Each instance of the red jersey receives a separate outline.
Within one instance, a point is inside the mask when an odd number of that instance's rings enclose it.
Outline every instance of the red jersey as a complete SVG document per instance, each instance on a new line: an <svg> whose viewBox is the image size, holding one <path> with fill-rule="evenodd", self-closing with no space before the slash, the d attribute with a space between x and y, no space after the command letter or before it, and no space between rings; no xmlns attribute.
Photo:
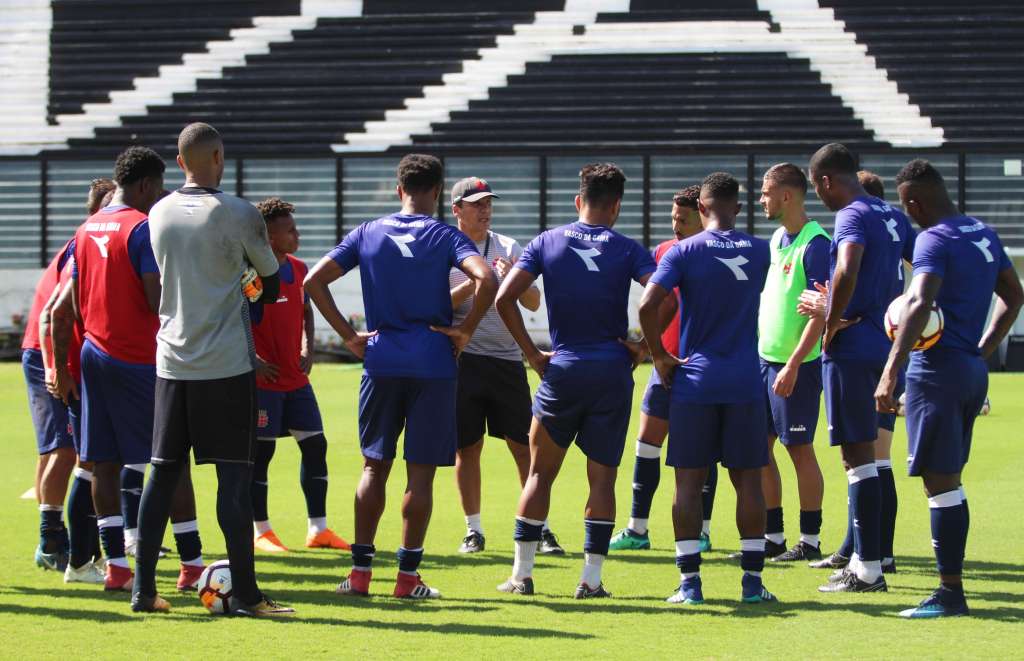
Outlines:
<svg viewBox="0 0 1024 661"><path fill-rule="evenodd" d="M677 309L676 314L662 335L662 343L666 350L670 353L678 356L679 351L680 333L680 310ZM656 263L660 261L667 251L678 243L678 239L670 239L659 244L655 250L654 256ZM679 299L679 289L677 287L674 292L681 309L681 302Z"/></svg>
<svg viewBox="0 0 1024 661"><path fill-rule="evenodd" d="M33 349L37 350L41 348L38 327L39 318L43 308L58 285L60 276L59 269L69 245L70 240L55 256L44 271L36 287L33 300L26 323L26 327L21 346L22 349Z"/></svg>
<svg viewBox="0 0 1024 661"><path fill-rule="evenodd" d="M292 391L309 384L308 376L300 369L299 360L305 322L305 294L302 284L308 269L304 262L288 254L287 263L291 266L292 276L291 282L285 282L285 270L282 264L279 296L276 303L262 306L262 317L252 325L256 352L262 359L277 366L279 370L277 380L273 382L257 379L258 389L282 392Z"/></svg>
<svg viewBox="0 0 1024 661"><path fill-rule="evenodd" d="M130 363L155 365L156 336L159 326L159 318L149 307L140 276L136 271L129 252L129 239L134 229L148 218L145 214L129 207L113 210L109 208L92 215L77 231L75 238L75 258L77 266L78 298L85 336L100 349L115 359Z"/></svg>

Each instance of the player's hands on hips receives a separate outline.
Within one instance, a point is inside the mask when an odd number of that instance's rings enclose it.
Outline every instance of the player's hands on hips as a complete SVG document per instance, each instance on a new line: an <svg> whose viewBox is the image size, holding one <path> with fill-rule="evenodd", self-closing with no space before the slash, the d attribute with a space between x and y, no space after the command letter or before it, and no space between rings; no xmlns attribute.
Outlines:
<svg viewBox="0 0 1024 661"><path fill-rule="evenodd" d="M876 403L876 408L878 412L885 413L897 413L897 402L894 394L897 380L887 369L883 373L874 395Z"/></svg>
<svg viewBox="0 0 1024 661"><path fill-rule="evenodd" d="M823 318L826 316L829 292L829 285L827 281L824 285L815 282L816 292L808 289L801 292L797 306L797 312L803 316L814 318Z"/></svg>
<svg viewBox="0 0 1024 661"><path fill-rule="evenodd" d="M513 266L513 263L504 257L497 257L493 263L493 267L499 281L505 278L511 270Z"/></svg>
<svg viewBox="0 0 1024 661"><path fill-rule="evenodd" d="M457 358L469 342L473 334L460 325L447 327L430 326L431 330L447 335L453 346L453 353Z"/></svg>
<svg viewBox="0 0 1024 661"><path fill-rule="evenodd" d="M772 387L774 393L781 397L787 398L793 393L797 380L799 367L790 366L787 362L777 374Z"/></svg>
<svg viewBox="0 0 1024 661"><path fill-rule="evenodd" d="M66 366L62 366L52 370L48 370L46 386L51 395L69 405L72 396L76 399L80 399L77 387Z"/></svg>
<svg viewBox="0 0 1024 661"><path fill-rule="evenodd" d="M271 383L276 382L279 374L279 367L272 363L266 361L257 355L255 372L257 377Z"/></svg>
<svg viewBox="0 0 1024 661"><path fill-rule="evenodd" d="M359 359L364 359L366 347L370 338L374 337L378 334L377 330L372 332L357 332L351 337L344 341L345 346Z"/></svg>
<svg viewBox="0 0 1024 661"><path fill-rule="evenodd" d="M304 351L300 352L299 361L300 370L305 374L309 375L313 367L313 356L309 353Z"/></svg>
<svg viewBox="0 0 1024 661"><path fill-rule="evenodd" d="M659 356L653 358L654 367L657 371L661 380L663 386L667 389L671 388L674 372L677 367L686 363L688 359L682 359L666 351L663 355Z"/></svg>
<svg viewBox="0 0 1024 661"><path fill-rule="evenodd" d="M619 342L625 346L630 355L632 363L632 368L635 369L648 355L648 347L644 341L633 341L620 338Z"/></svg>
<svg viewBox="0 0 1024 661"><path fill-rule="evenodd" d="M826 320L826 326L824 332L822 343L822 350L826 351L837 334L842 331L860 322L861 319L859 317L852 319L840 319L837 323L830 325Z"/></svg>
<svg viewBox="0 0 1024 661"><path fill-rule="evenodd" d="M539 376L543 377L550 362L553 356L553 352L538 351L534 355L527 356L527 360L531 367Z"/></svg>

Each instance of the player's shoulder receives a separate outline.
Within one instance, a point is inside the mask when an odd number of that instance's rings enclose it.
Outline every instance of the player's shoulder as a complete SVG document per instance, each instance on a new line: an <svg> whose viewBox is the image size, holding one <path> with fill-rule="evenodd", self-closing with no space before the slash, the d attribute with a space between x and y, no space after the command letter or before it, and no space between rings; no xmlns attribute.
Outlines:
<svg viewBox="0 0 1024 661"><path fill-rule="evenodd" d="M286 258L296 273L304 276L308 271L308 265L302 260L292 255L287 255Z"/></svg>
<svg viewBox="0 0 1024 661"><path fill-rule="evenodd" d="M504 252L509 253L519 246L519 244L517 240L512 237L488 230L494 241Z"/></svg>

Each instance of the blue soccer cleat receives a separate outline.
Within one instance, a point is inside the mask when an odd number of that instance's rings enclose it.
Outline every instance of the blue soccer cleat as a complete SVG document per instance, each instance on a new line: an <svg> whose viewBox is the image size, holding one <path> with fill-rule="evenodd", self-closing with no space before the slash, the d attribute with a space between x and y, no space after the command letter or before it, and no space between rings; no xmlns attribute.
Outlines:
<svg viewBox="0 0 1024 661"><path fill-rule="evenodd" d="M699 542L698 551L703 554L712 550L712 546L709 534L701 532L699 538Z"/></svg>
<svg viewBox="0 0 1024 661"><path fill-rule="evenodd" d="M968 616L970 613L964 596L946 588L940 587L930 596L924 600L916 607L901 611L898 616L910 619L930 619L942 617L963 616Z"/></svg>
<svg viewBox="0 0 1024 661"><path fill-rule="evenodd" d="M69 558L66 552L60 551L49 553L44 553L41 546L35 550L34 560L37 566L46 570L51 570L58 571L62 573L66 570Z"/></svg>
<svg viewBox="0 0 1024 661"><path fill-rule="evenodd" d="M699 576L696 576L683 580L680 584L676 592L665 600L669 603L691 605L700 605L704 603L701 580Z"/></svg>
<svg viewBox="0 0 1024 661"><path fill-rule="evenodd" d="M765 588L760 577L745 573L741 579L742 593L741 601L744 603L751 603L774 602L778 599Z"/></svg>

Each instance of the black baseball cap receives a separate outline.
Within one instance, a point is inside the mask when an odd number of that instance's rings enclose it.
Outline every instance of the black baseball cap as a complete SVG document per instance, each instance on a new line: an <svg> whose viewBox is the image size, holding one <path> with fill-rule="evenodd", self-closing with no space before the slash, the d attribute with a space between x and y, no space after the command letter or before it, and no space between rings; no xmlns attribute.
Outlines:
<svg viewBox="0 0 1024 661"><path fill-rule="evenodd" d="M463 202L474 202L487 197L501 198L493 192L489 184L486 180L476 177L469 177L460 180L453 185L452 192L452 204L457 204Z"/></svg>

